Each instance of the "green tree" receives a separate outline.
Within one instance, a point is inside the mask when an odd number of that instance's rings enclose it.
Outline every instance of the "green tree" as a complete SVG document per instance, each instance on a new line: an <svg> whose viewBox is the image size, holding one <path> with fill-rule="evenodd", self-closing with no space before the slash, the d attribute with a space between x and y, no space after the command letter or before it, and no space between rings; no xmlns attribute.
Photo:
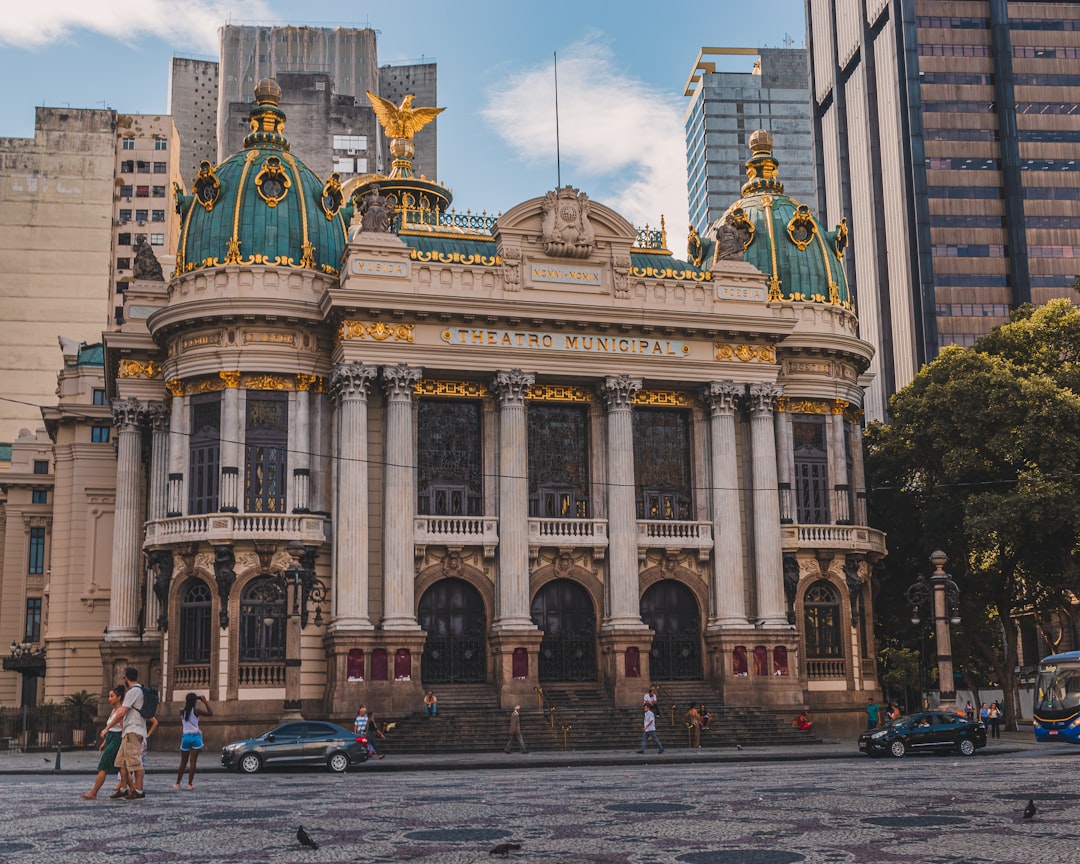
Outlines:
<svg viewBox="0 0 1080 864"><path fill-rule="evenodd" d="M866 433L869 498L874 524L888 532L890 552L879 573L878 624L890 633L911 632L908 608L902 594L916 576L930 573L926 558L938 547L951 556L947 569L960 587L962 628L953 647L959 671L974 682L977 672L1000 683L1005 693L1007 726L1014 729L1018 710L1017 681L1018 609L1045 611L1062 605L1067 592L1077 589L1080 514L1080 312L1065 300L1042 307L1025 307L971 349L947 348L890 401L892 425L871 424Z"/></svg>

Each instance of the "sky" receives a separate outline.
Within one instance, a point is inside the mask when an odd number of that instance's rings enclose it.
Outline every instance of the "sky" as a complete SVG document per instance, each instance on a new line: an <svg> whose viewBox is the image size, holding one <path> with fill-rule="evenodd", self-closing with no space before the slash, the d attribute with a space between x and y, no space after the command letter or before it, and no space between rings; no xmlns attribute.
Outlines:
<svg viewBox="0 0 1080 864"><path fill-rule="evenodd" d="M0 20L0 137L33 137L34 106L109 107L124 113L162 114L167 110L169 65L173 54L217 59L219 27L224 23L367 27L377 30L379 64L435 59L438 68L438 152L438 179L453 190L457 210L497 214L555 187L559 179L618 211L636 225L656 228L664 215L673 253L683 257L687 220L684 115L689 100L682 94L701 47L805 47L803 0L717 0L711 3L610 0L523 2L508 0L415 0L407 4L307 0L303 5L276 0L31 0L9 4ZM753 57L727 57L718 69L749 72ZM558 163L556 157L554 61L558 58Z"/></svg>

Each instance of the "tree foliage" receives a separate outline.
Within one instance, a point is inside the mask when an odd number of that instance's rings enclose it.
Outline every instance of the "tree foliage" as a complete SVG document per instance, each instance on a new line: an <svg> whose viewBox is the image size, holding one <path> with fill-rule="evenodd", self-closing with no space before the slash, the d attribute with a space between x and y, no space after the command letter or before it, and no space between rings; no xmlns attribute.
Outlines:
<svg viewBox="0 0 1080 864"><path fill-rule="evenodd" d="M1067 301L1055 301L1043 307L1026 306L970 349L947 347L890 401L892 424L871 424L866 433L866 464L872 522L887 532L890 554L879 571L878 626L895 643L917 644L903 590L918 576L931 573L927 560L931 551L940 547L951 557L947 569L960 588L962 628L952 646L959 671L971 680L996 680L1006 692L1006 722L1016 723L1017 611L1059 609L1077 586L1080 545L1080 311Z"/></svg>

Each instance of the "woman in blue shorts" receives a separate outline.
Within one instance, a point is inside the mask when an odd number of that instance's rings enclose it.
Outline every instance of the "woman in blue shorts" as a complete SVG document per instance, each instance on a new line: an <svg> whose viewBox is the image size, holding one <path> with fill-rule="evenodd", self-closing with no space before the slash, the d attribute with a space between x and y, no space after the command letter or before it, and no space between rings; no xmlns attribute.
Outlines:
<svg viewBox="0 0 1080 864"><path fill-rule="evenodd" d="M182 726L182 736L180 745L181 759L174 789L179 789L185 770L188 770L187 790L192 790L199 751L203 750L204 743L198 720L203 716L212 716L212 711L205 697L191 692L186 695L184 708L181 714ZM202 708L196 706L201 702Z"/></svg>

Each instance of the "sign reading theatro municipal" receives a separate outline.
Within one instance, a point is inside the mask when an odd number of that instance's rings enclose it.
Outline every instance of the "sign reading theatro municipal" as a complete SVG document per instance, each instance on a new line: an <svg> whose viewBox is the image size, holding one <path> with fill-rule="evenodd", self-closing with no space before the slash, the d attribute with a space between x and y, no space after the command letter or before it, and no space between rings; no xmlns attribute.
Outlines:
<svg viewBox="0 0 1080 864"><path fill-rule="evenodd" d="M642 694L657 682L673 701L756 708L785 719L809 709L822 731L858 729L868 697L877 697L870 573L885 550L883 534L867 527L861 452L862 386L873 348L860 338L843 266L847 227L826 231L806 206L785 196L769 132L752 134L742 195L704 235L692 231L686 262L671 255L664 230L639 230L611 209L568 185L523 202L496 218L454 214L449 189L412 173L413 135L438 111L375 101L395 161L387 177L322 180L290 154L276 81L260 82L245 148L215 167L204 161L188 195L177 190L183 230L170 280L132 283L125 297L124 326L105 335L104 361L118 457L110 570L95 575L101 665L86 687L101 690L130 662L161 685L164 718L175 717L187 691L205 692L232 731L260 730L283 716L344 721L364 702L389 719L420 713L425 690L504 708L587 688L612 707L640 710ZM85 594L87 583L59 586L54 572L52 593ZM46 681L72 658L49 653Z"/></svg>

